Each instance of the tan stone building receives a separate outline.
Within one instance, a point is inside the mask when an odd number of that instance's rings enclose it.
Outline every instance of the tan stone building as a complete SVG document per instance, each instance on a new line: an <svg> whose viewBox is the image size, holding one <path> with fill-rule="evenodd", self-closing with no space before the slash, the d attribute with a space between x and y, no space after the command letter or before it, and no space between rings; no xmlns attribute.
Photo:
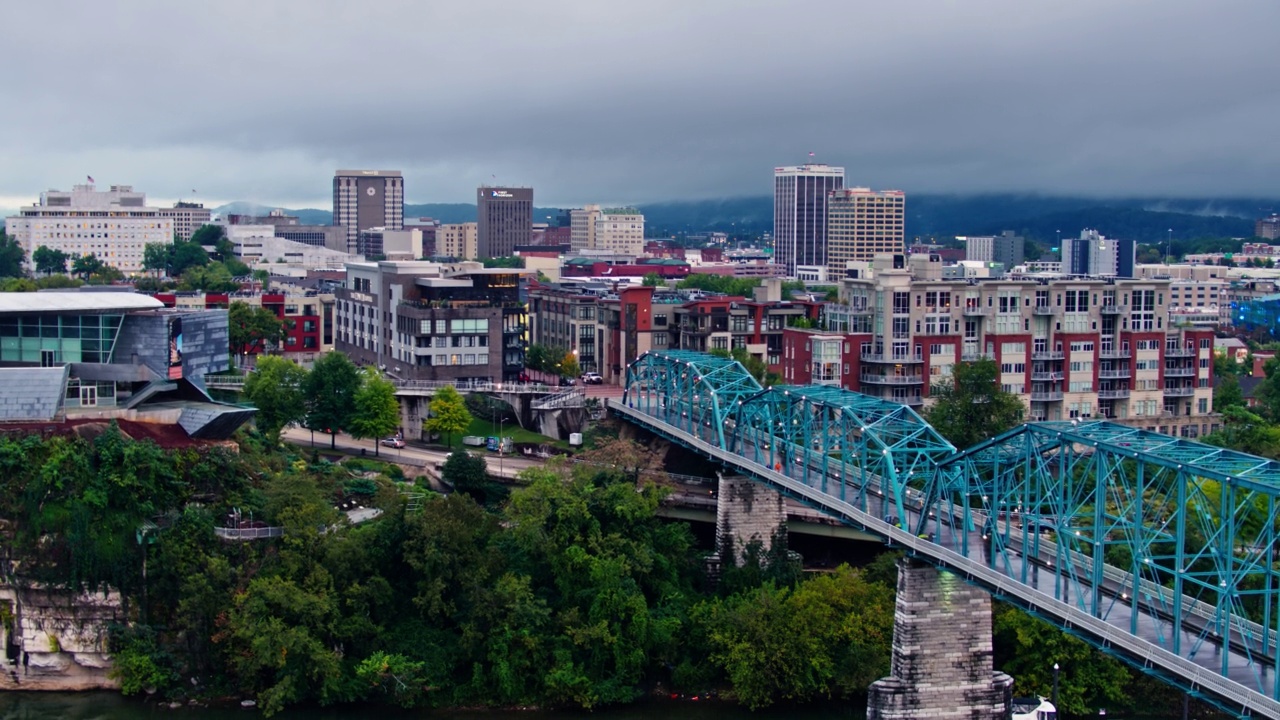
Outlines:
<svg viewBox="0 0 1280 720"><path fill-rule="evenodd" d="M477 247L478 223L441 224L436 231L436 255L440 257L448 257L463 260L472 260L477 259Z"/></svg>
<svg viewBox="0 0 1280 720"><path fill-rule="evenodd" d="M888 253L902 253L904 249L905 194L900 191L873 191L863 186L836 190L830 194L827 205L827 256L828 277L833 280L845 277L846 263L850 261L871 261L876 255Z"/></svg>

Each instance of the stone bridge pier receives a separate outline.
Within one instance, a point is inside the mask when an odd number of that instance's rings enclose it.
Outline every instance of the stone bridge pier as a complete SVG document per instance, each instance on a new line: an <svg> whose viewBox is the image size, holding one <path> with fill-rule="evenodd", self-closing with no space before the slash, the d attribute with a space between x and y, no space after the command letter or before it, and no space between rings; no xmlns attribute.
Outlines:
<svg viewBox="0 0 1280 720"><path fill-rule="evenodd" d="M716 509L716 548L718 557L722 557L727 545L732 544L735 565L743 565L748 545L754 541L759 541L762 553L769 553L776 533L786 528L787 517L784 497L777 491L743 476L719 474Z"/></svg>
<svg viewBox="0 0 1280 720"><path fill-rule="evenodd" d="M988 594L951 574L910 558L899 560L891 675L874 682L869 691L867 720L1008 720L1011 715L1012 677L993 670L991 600Z"/></svg>

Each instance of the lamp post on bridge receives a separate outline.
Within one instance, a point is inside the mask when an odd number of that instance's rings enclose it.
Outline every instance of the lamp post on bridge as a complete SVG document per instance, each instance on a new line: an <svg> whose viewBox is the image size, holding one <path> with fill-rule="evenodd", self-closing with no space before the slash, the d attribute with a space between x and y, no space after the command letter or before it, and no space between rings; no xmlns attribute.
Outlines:
<svg viewBox="0 0 1280 720"><path fill-rule="evenodd" d="M1058 708L1058 698L1059 672L1060 668L1058 663L1055 662L1053 666L1053 681L1052 700L1051 700L1056 712Z"/></svg>

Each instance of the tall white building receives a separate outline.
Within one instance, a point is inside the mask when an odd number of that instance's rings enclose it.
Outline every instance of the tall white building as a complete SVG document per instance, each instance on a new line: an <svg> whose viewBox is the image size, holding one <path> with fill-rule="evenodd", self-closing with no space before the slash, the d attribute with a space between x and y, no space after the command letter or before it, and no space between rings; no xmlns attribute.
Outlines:
<svg viewBox="0 0 1280 720"><path fill-rule="evenodd" d="M21 208L18 215L6 218L6 232L18 242L27 254L28 262L35 250L42 246L61 251L75 258L92 254L106 264L128 274L141 273L145 246L150 243L172 244L174 234L174 219L164 215L172 210L146 206L144 193L134 191L130 185L111 186L108 191L96 191L94 184L74 185L71 192L50 190L41 194L39 204Z"/></svg>
<svg viewBox="0 0 1280 720"><path fill-rule="evenodd" d="M1081 232L1079 238L1067 238L1062 243L1063 273L1071 275L1134 277L1135 271L1136 245L1133 240L1118 240L1105 237L1095 230L1087 229Z"/></svg>
<svg viewBox="0 0 1280 720"><path fill-rule="evenodd" d="M640 255L644 250L644 215L634 208L613 208L603 210L596 223L595 248L621 253Z"/></svg>
<svg viewBox="0 0 1280 720"><path fill-rule="evenodd" d="M784 267L787 275L794 275L797 265L808 266L827 265L828 196L832 192L844 187L844 168L815 163L799 166L776 167L774 171L775 186L774 233L775 263Z"/></svg>
<svg viewBox="0 0 1280 720"><path fill-rule="evenodd" d="M601 205L588 205L583 208L570 210L570 232L571 236L570 243L571 249L576 252L596 247L595 238L597 223L602 214Z"/></svg>
<svg viewBox="0 0 1280 720"><path fill-rule="evenodd" d="M401 172L384 170L337 170L333 182L333 223L346 228L348 253L356 253L360 231L377 227L395 230L403 229L404 186Z"/></svg>

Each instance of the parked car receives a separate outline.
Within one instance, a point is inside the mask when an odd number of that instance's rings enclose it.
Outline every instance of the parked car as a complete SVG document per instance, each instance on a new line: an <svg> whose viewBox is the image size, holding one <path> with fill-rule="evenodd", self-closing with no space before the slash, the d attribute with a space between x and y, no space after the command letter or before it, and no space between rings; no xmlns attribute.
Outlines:
<svg viewBox="0 0 1280 720"><path fill-rule="evenodd" d="M583 384L603 384L603 379L601 375L595 372L587 372L582 374L581 379Z"/></svg>
<svg viewBox="0 0 1280 720"><path fill-rule="evenodd" d="M402 439L395 437L392 437L381 440L382 445L394 448L405 448L405 443Z"/></svg>
<svg viewBox="0 0 1280 720"><path fill-rule="evenodd" d="M575 379L567 377L561 377L559 384L562 387L572 386L575 385Z"/></svg>

